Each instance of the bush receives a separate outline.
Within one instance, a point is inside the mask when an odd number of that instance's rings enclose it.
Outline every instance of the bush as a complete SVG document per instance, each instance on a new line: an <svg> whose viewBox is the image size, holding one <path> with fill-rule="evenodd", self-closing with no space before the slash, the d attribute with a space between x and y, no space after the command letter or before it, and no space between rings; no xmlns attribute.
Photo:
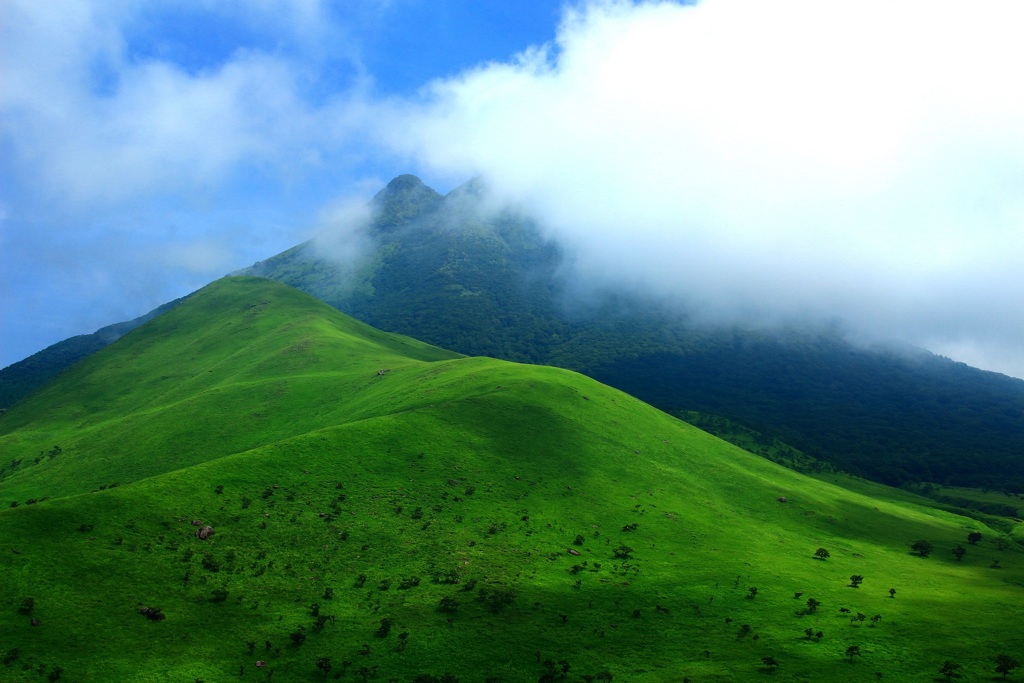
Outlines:
<svg viewBox="0 0 1024 683"><path fill-rule="evenodd" d="M493 613L498 613L513 602L515 595L514 589L508 588L494 588L482 587L478 594L478 599L486 605Z"/></svg>
<svg viewBox="0 0 1024 683"><path fill-rule="evenodd" d="M911 546L912 550L921 557L927 557L933 547L931 543L923 539L914 542Z"/></svg>

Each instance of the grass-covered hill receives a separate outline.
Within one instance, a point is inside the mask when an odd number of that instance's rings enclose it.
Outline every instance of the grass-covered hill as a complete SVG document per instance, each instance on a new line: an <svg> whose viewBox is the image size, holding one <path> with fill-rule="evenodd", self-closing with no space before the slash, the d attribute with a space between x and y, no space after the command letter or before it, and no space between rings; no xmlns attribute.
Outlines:
<svg viewBox="0 0 1024 683"><path fill-rule="evenodd" d="M461 356L364 326L304 295L269 281L235 277L217 282L85 361L0 417L0 450L9 458L0 485L0 596L0 681L643 681L874 680L931 681L948 659L976 681L993 677L999 654L1020 658L1024 555L1018 545L982 523L930 508L905 492L853 491L807 477L743 451L609 387L569 371ZM934 546L927 558L910 554L917 539Z"/></svg>
<svg viewBox="0 0 1024 683"><path fill-rule="evenodd" d="M0 370L0 409L5 409L31 393L64 370L115 341L125 334L180 303L182 298L167 303L133 320L108 325L90 334L77 335L54 344Z"/></svg>
<svg viewBox="0 0 1024 683"><path fill-rule="evenodd" d="M725 417L777 438L842 469L892 485L926 482L994 488L1024 493L1024 381L980 370L916 349L871 348L853 344L834 327L784 330L716 329L693 324L686 316L639 294L620 291L578 294L588 286L574 278L566 257L523 213L493 211L480 201L478 183L470 183L442 197L413 176L398 176L374 198L376 217L369 230L376 249L360 263L343 265L318 243L306 243L253 266L250 272L293 285L376 327L405 334L467 354L554 365L579 371L638 397L670 413L693 411Z"/></svg>
<svg viewBox="0 0 1024 683"><path fill-rule="evenodd" d="M708 328L695 325L684 315L636 293L604 290L597 295L566 266L573 258L550 240L521 212L496 210L481 198L480 184L474 181L443 196L407 174L391 181L373 200L374 217L368 229L372 249L353 262L345 234L305 243L256 264L245 271L292 285L377 328L405 334L460 353L559 366L581 372L675 414L696 412L723 418L790 445L837 468L892 485L905 486L922 482L1024 493L1024 381L986 372L922 351L853 345L837 328L778 331ZM0 371L0 409L6 408L104 341L94 336L63 343ZM336 259L331 243L345 255Z"/></svg>

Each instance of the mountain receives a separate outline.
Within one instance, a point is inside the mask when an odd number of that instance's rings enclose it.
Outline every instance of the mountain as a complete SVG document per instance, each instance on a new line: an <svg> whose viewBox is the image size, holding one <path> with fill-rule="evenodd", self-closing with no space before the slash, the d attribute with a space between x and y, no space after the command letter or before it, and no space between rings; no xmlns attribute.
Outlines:
<svg viewBox="0 0 1024 683"><path fill-rule="evenodd" d="M243 271L293 285L376 327L406 334L463 353L554 365L580 371L675 414L692 411L725 417L788 442L805 453L853 473L895 486L923 481L1024 492L1024 381L973 368L914 348L852 344L840 329L830 327L773 330L696 326L684 314L637 294L621 292L582 293L559 246L545 239L527 216L510 211L496 211L481 199L480 183L472 182L443 197L412 176L399 176L374 198L375 220L368 228L375 251L354 266L341 263L316 242L306 243Z"/></svg>
<svg viewBox="0 0 1024 683"><path fill-rule="evenodd" d="M559 366L587 374L676 415L685 415L711 428L723 419L786 443L824 464L887 484L905 486L921 482L1024 492L1024 381L972 368L918 349L851 343L839 326L777 330L708 327L694 324L684 313L636 293L590 289L572 270L572 255L553 242L521 211L494 209L481 182L475 180L442 196L411 175L396 177L372 200L374 217L364 235L371 246L353 259L351 244L360 242L345 232L304 243L242 271L290 284L377 328L408 335L460 353ZM0 398L13 383L23 395L30 384L11 376L14 366L0 372Z"/></svg>
<svg viewBox="0 0 1024 683"><path fill-rule="evenodd" d="M978 677L994 671L994 657L1023 650L1018 609L1024 566L1017 527L1010 537L971 519L936 510L928 500L863 481L860 493L806 476L741 450L614 389L567 370L455 354L357 322L307 295L268 280L243 277L220 280L78 364L0 416L0 450L13 457L1 474L0 544L0 680L135 681L227 680L568 681L763 680L839 680L881 672L887 680L929 681L949 659ZM917 539L934 545L931 557L909 552Z"/></svg>

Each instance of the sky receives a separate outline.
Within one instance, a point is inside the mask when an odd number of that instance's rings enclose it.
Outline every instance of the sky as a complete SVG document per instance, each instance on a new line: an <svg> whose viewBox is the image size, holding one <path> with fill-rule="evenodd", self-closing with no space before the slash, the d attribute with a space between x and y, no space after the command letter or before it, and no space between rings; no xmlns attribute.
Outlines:
<svg viewBox="0 0 1024 683"><path fill-rule="evenodd" d="M905 341L979 367L1024 378L1024 95L1018 68L1024 61L1024 4L1016 0L858 0L702 0L698 3L611 1L489 3L460 0L150 0L0 0L0 368L62 339L138 315L326 230L357 239L356 213L343 208L364 203L394 175L413 172L442 193L480 174L501 198L532 213L546 232L575 252L577 267L595 283L643 288L717 322L784 322L812 317L841 318L855 335Z"/></svg>

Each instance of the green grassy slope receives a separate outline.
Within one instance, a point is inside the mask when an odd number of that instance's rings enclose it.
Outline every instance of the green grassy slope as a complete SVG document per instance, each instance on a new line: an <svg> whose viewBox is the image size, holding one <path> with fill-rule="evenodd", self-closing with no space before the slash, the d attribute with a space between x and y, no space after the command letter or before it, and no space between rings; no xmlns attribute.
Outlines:
<svg viewBox="0 0 1024 683"><path fill-rule="evenodd" d="M253 278L229 278L194 295L187 309L175 309L69 371L64 377L0 416L0 450L13 456L0 462L0 501L61 496L166 472L318 428L405 406L390 406L379 397L380 369L398 370L407 365L460 356L398 335L385 334L344 316L296 290Z"/></svg>
<svg viewBox="0 0 1024 683"><path fill-rule="evenodd" d="M52 495L46 502L0 509L0 680L70 680L74 681L379 680L607 680L627 681L870 680L929 681L945 659L956 659L975 680L992 675L995 654L1024 651L1020 630L1024 556L1016 545L997 551L994 531L959 515L860 494L793 472L723 442L620 392L571 372L481 358L454 358L432 347L370 330L277 285L243 278L216 283L160 321L141 329L0 419L4 451L62 440L62 452L33 466L22 465L0 483L0 501L30 494ZM922 537L935 544L931 558L910 556L909 544ZM194 519L217 531L205 542L195 537ZM267 428L251 414L261 401L269 403ZM132 440L131 456L108 453L119 441ZM160 607L167 619L149 621L138 609ZM122 485L92 493L92 482L113 478ZM970 529L985 534L977 546L965 544ZM969 549L961 562L949 553L959 542ZM808 597L822 602L815 614L804 614ZM859 589L847 586L853 573L865 577ZM830 549L827 561L813 558L817 547ZM845 654L853 644L862 652L850 663ZM775 657L779 668L768 672L763 657ZM188 443L214 444L188 455Z"/></svg>

